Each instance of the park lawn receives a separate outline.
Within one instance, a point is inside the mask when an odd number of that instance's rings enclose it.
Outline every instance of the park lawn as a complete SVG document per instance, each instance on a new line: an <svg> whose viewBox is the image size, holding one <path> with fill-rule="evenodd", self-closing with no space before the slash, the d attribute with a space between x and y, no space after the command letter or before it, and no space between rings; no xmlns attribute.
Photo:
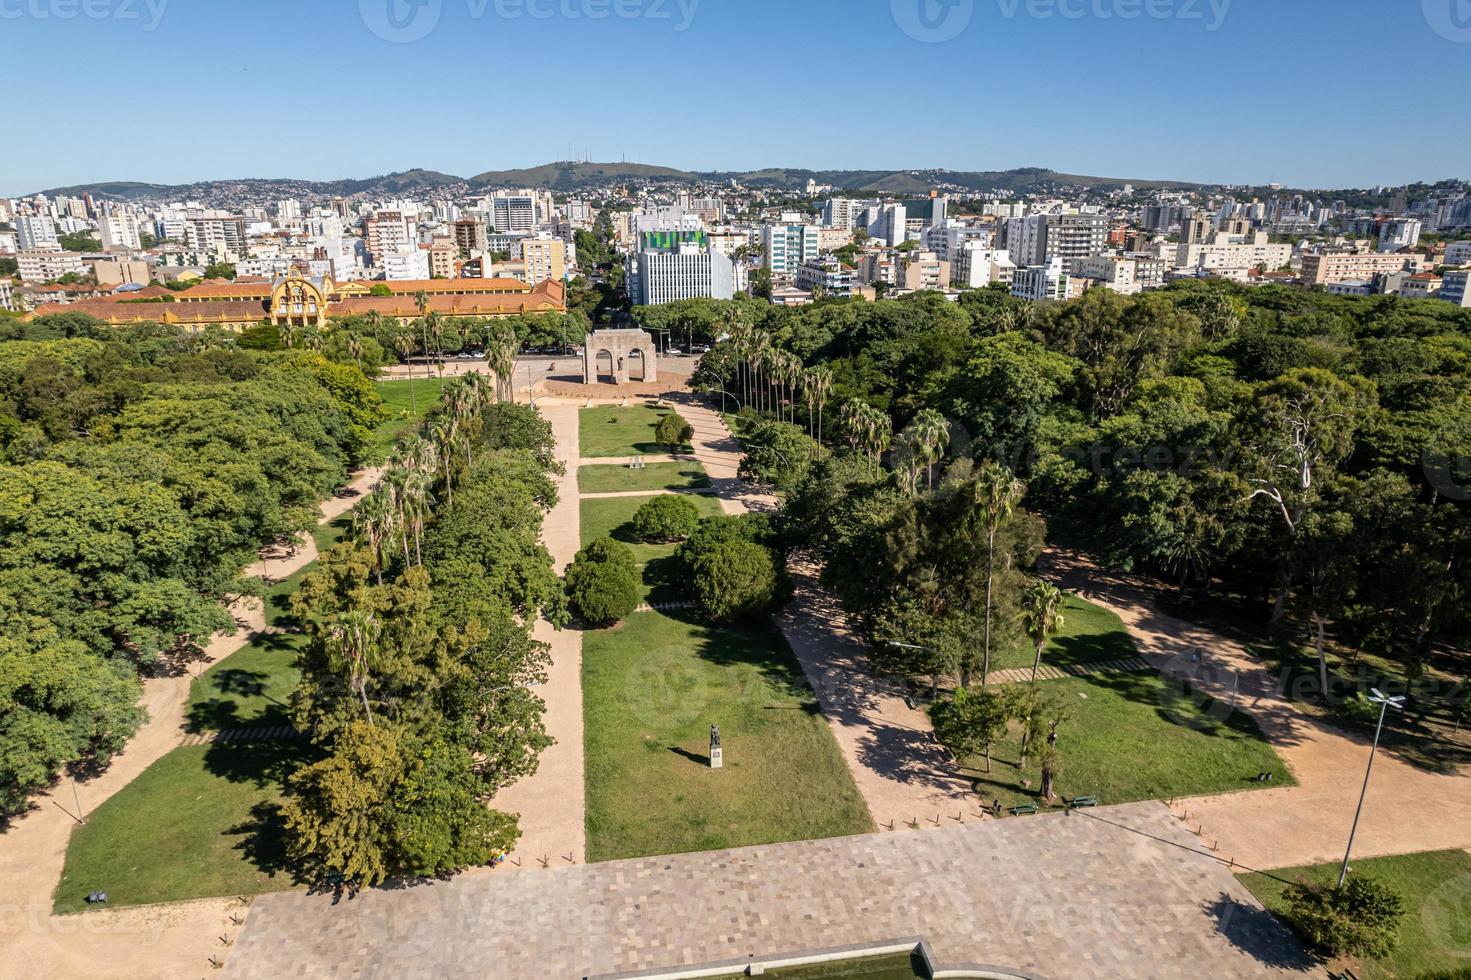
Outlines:
<svg viewBox="0 0 1471 980"><path fill-rule="evenodd" d="M672 408L657 408L642 405L629 407L605 406L581 409L579 416L580 457L586 458L668 454L669 447L655 441L655 428L662 417L673 412Z"/></svg>
<svg viewBox="0 0 1471 980"><path fill-rule="evenodd" d="M290 696L301 677L294 660L305 641L305 635L289 631L294 624L288 602L304 577L315 570L316 563L312 563L271 587L265 596L264 613L267 626L283 631L259 634L239 650L210 667L191 686L188 724L193 731L218 730L255 726L288 724L287 711Z"/></svg>
<svg viewBox="0 0 1471 980"><path fill-rule="evenodd" d="M1113 612L1066 592L1062 608L1063 626L1044 648L1042 663L1056 667L1126 659L1138 656L1137 648L1121 620ZM994 650L991 669L1030 668L1035 660L1035 649L1027 639L1014 645Z"/></svg>
<svg viewBox="0 0 1471 980"><path fill-rule="evenodd" d="M586 494L709 488L710 481L703 467L697 461L682 462L661 462L649 463L642 469L633 469L626 465L618 464L583 466L578 469L579 492Z"/></svg>
<svg viewBox="0 0 1471 980"><path fill-rule="evenodd" d="M374 383L391 417L374 431L373 443L380 455L386 455L403 432L421 420L438 401L444 385L453 379L417 377L411 381L407 380L379 381Z"/></svg>
<svg viewBox="0 0 1471 980"><path fill-rule="evenodd" d="M1061 764L1054 787L1062 797L1094 796L1103 804L1165 799L1294 784L1295 780L1250 717L1242 711L1226 711L1212 701L1200 702L1151 671L1107 674L1038 682L1043 693L1060 695L1072 708L1072 716L1059 727L1058 747ZM1030 752L1026 769L1019 772L1020 728L1014 724L1007 737L993 747L992 772L986 775L982 756L961 759L983 800L999 798L1004 806L1039 802L1040 774L1037 751ZM1263 771L1273 773L1272 783L1259 783L1253 778Z"/></svg>
<svg viewBox="0 0 1471 980"><path fill-rule="evenodd" d="M180 747L165 755L86 817L86 823L73 829L62 877L52 897L57 914L85 910L84 896L96 889L108 893L108 907L259 893L293 887L290 875L282 869L282 836L277 811L281 781L312 748L303 740Z"/></svg>
<svg viewBox="0 0 1471 980"><path fill-rule="evenodd" d="M626 497L583 499L580 503L581 543L584 547L600 537L610 536L629 545L642 575L642 602L668 602L682 599L681 591L671 580L671 567L678 544L654 544L638 542L632 535L629 525L637 509L651 499L653 495L642 497ZM702 516L716 516L723 513L719 499L708 495L689 494L689 499L694 501Z"/></svg>
<svg viewBox="0 0 1471 980"><path fill-rule="evenodd" d="M1364 980L1407 980L1437 971L1447 971L1467 967L1466 953L1471 947L1471 925L1466 916L1471 885L1471 855L1462 849L1353 860L1350 873L1375 876L1401 896L1406 913L1401 921L1399 947L1387 959L1363 961L1358 972ZM1332 884L1340 871L1340 861L1237 876L1269 910L1280 914L1284 906L1282 898L1288 884L1301 879Z"/></svg>
<svg viewBox="0 0 1471 980"><path fill-rule="evenodd" d="M619 628L585 633L583 663L588 860L595 861L859 834L876 829L800 669L781 635L768 624L747 630L728 630L655 612L634 613ZM726 767L712 771L708 766L710 726L720 725Z"/></svg>

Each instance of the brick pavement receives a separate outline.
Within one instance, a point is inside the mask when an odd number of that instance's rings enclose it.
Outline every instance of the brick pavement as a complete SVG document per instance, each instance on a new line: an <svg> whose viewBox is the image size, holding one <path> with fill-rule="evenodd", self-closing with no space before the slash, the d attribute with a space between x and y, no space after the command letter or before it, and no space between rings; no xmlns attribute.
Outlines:
<svg viewBox="0 0 1471 980"><path fill-rule="evenodd" d="M342 903L296 891L259 898L226 968L226 976L239 980L342 978L533 978L574 977L735 961L912 937L925 938L941 968L983 964L1034 976L1073 980L1178 977L1244 978L1315 975L1294 940L1160 803L954 825L925 834L882 834L566 867L543 872L497 870L400 890L374 890Z"/></svg>

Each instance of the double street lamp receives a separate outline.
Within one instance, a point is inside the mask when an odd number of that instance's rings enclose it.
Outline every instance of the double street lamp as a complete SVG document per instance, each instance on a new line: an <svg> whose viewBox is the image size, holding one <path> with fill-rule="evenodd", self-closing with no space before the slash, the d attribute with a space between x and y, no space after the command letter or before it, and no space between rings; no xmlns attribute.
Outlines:
<svg viewBox="0 0 1471 980"><path fill-rule="evenodd" d="M1380 705L1380 711L1364 781L1354 818L1344 860L1337 881L1337 887L1342 888L1347 875L1352 848L1362 810L1387 709L1392 706L1398 711L1406 699L1402 696L1390 697L1383 694L1377 689L1372 689L1369 701Z"/></svg>

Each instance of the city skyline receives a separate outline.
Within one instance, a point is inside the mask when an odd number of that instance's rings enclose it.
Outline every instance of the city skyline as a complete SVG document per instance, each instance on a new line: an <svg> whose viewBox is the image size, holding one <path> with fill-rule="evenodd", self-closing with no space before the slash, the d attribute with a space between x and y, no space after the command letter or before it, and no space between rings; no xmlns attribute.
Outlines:
<svg viewBox="0 0 1471 980"><path fill-rule="evenodd" d="M1389 14L1370 0L1348 0L1328 22L1306 8L1220 0L912 0L929 17L915 20L906 0L857 5L841 20L812 9L688 0L372 0L327 10L268 3L200 6L165 0L99 0L82 13L57 0L15 0L0 10L12 53L0 75L15 88L44 76L52 98L20 100L11 113L15 131L45 130L52 153L9 160L0 194L109 180L175 183L252 177L321 180L429 167L457 175L528 166L569 156L638 160L697 171L800 168L1000 170L1037 166L1067 173L1181 181L1327 188L1376 186L1455 177L1455 161L1471 157L1471 129L1444 107L1439 120L1404 113L1405 85L1345 80L1345 68L1369 50L1378 63L1411 66L1420 92L1454 91L1463 81L1471 31L1462 31L1448 0L1406 4ZM55 125L55 105L110 107L90 114L86 128ZM140 92L98 99L97 77L140 79ZM135 137L152 107L169 148ZM445 68L464 72L437 89L427 81ZM930 89L915 82L942 67L945 84ZM804 76L816 101L800 100L793 80ZM1122 129L1142 111L1153 126ZM65 63L88 66L88 71L56 72ZM230 36L233 59L217 43Z"/></svg>

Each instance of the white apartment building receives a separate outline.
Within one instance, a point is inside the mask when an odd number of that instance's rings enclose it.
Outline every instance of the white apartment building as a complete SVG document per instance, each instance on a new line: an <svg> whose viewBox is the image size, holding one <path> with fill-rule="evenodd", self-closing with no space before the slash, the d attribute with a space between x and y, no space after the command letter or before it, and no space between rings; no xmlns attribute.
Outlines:
<svg viewBox="0 0 1471 980"><path fill-rule="evenodd" d="M289 274L293 267L293 260L287 257L276 255L247 258L235 262L237 277L249 277L272 278Z"/></svg>
<svg viewBox="0 0 1471 980"><path fill-rule="evenodd" d="M705 297L728 300L733 298L735 277L732 260L721 253L688 241L673 249L640 251L630 260L629 295L634 305L654 305L678 300Z"/></svg>
<svg viewBox="0 0 1471 980"><path fill-rule="evenodd" d="M795 277L796 288L815 294L820 293L825 298L849 298L855 295L858 283L855 271L845 267L839 259L830 255L823 255L806 262L798 268Z"/></svg>
<svg viewBox="0 0 1471 980"><path fill-rule="evenodd" d="M763 245L767 266L774 275L787 277L795 275L797 269L806 262L817 257L820 252L820 229L817 225L794 224L766 225L763 230Z"/></svg>
<svg viewBox="0 0 1471 980"><path fill-rule="evenodd" d="M949 263L938 258L933 252L915 250L899 255L900 268L897 285L902 289L912 291L942 289L949 285L951 274Z"/></svg>
<svg viewBox="0 0 1471 980"><path fill-rule="evenodd" d="M1423 225L1419 219L1407 218L1401 218L1384 221L1380 228L1378 252L1395 252L1407 248L1414 248L1419 242Z"/></svg>
<svg viewBox="0 0 1471 980"><path fill-rule="evenodd" d="M22 280L32 282L46 282L57 279L69 274L85 276L89 270L80 253L75 252L32 250L17 251L18 272Z"/></svg>
<svg viewBox="0 0 1471 980"><path fill-rule="evenodd" d="M247 253L246 221L243 217L231 215L224 212L210 212L200 216L191 216L184 221L184 239L187 248L219 257L238 259Z"/></svg>
<svg viewBox="0 0 1471 980"><path fill-rule="evenodd" d="M120 250L133 250L142 248L136 220L130 214L116 213L101 217L98 222L99 232L99 239L104 249L109 251Z"/></svg>
<svg viewBox="0 0 1471 980"><path fill-rule="evenodd" d="M23 215L16 218L17 245L19 251L59 251L60 247L55 223L51 217L44 215Z"/></svg>
<svg viewBox="0 0 1471 980"><path fill-rule="evenodd" d="M907 207L902 204L878 204L869 206L865 211L860 221L865 227L870 237L892 247L897 247L910 239Z"/></svg>
<svg viewBox="0 0 1471 980"><path fill-rule="evenodd" d="M845 198L832 198L825 203L822 214L823 227L841 229L850 233L855 227L855 223L863 206L861 202Z"/></svg>
<svg viewBox="0 0 1471 980"><path fill-rule="evenodd" d="M1064 300L1080 296L1086 287L1086 281L1072 277L1065 271L1063 261L1059 256L1046 264L1017 269L1010 291L1013 297L1035 301L1054 300Z"/></svg>
<svg viewBox="0 0 1471 980"><path fill-rule="evenodd" d="M1076 260L1073 264L1073 274L1080 278L1086 279L1111 290L1127 295L1138 294L1143 288L1137 277L1137 263L1132 259L1119 256L1100 255Z"/></svg>
<svg viewBox="0 0 1471 980"><path fill-rule="evenodd" d="M1273 244L1265 231L1255 231L1247 235L1234 235L1224 232L1216 232L1205 242L1183 243L1176 247L1175 267L1223 275L1235 270L1244 273L1248 270L1260 267L1272 272L1288 265L1292 257L1292 244Z"/></svg>
<svg viewBox="0 0 1471 980"><path fill-rule="evenodd" d="M406 254L417 250L418 232L416 215L400 210L385 210L376 212L364 222L364 241L372 262L376 265L384 265L387 256Z"/></svg>
<svg viewBox="0 0 1471 980"><path fill-rule="evenodd" d="M965 289L984 288L993 283L1012 284L1017 268L1006 249L993 249L985 242L979 239L962 243L953 253L950 261L951 285Z"/></svg>
<svg viewBox="0 0 1471 980"><path fill-rule="evenodd" d="M1444 261L1446 265L1451 266L1471 265L1471 241L1461 241L1447 244Z"/></svg>
<svg viewBox="0 0 1471 980"><path fill-rule="evenodd" d="M12 282L8 277L0 277L0 308L9 311L15 311L13 295Z"/></svg>
<svg viewBox="0 0 1471 980"><path fill-rule="evenodd" d="M753 244L753 231L744 228L726 227L712 230L708 235L710 247L714 250L731 257L741 247Z"/></svg>
<svg viewBox="0 0 1471 980"><path fill-rule="evenodd" d="M953 222L940 226L932 226L925 229L921 237L922 243L927 250L932 251L942 260L954 261L962 245L974 241L982 241L987 248L994 243L994 229L989 226L962 225L957 222Z"/></svg>
<svg viewBox="0 0 1471 980"><path fill-rule="evenodd" d="M430 256L427 250L415 248L411 251L383 256L377 263L383 270L385 279L392 281L415 280L426 280L431 278Z"/></svg>

